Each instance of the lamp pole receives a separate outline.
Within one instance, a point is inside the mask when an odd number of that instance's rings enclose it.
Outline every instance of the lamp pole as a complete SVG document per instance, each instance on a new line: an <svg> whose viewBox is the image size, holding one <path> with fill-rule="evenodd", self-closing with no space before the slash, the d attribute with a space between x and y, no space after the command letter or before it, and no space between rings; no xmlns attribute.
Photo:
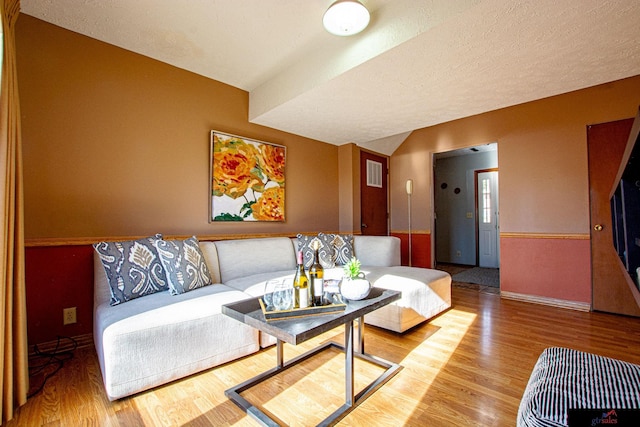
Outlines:
<svg viewBox="0 0 640 427"><path fill-rule="evenodd" d="M411 198L413 190L413 183L410 178L406 183L406 189L408 200L408 259L408 264L411 268L412 264L412 232L411 225L412 227L411 210Z"/></svg>

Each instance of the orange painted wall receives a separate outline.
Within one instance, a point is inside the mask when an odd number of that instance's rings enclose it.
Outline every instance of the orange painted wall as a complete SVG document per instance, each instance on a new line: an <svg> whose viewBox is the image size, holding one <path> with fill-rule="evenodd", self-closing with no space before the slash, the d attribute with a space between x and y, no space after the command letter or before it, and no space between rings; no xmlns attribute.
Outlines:
<svg viewBox="0 0 640 427"><path fill-rule="evenodd" d="M320 230L338 231L338 147L248 122L248 92L230 86L55 26L23 14L19 18L17 28L18 71L22 114L25 177L25 233L27 239L126 236L137 236L160 232L168 235L260 233L292 233ZM217 130L287 146L286 185L286 223L208 223L210 130ZM309 168L311 159L320 162Z"/></svg>
<svg viewBox="0 0 640 427"><path fill-rule="evenodd" d="M626 118L634 117L640 104L640 75L631 78L486 113L414 131L390 158L391 229L398 233L408 228L404 186L407 179L413 179L412 214L413 230L431 232L433 227L432 153L494 142L498 143L500 183L500 232L518 234L522 239L501 239L502 290L574 301L591 301L590 253L586 250L590 227L586 129L588 125ZM545 271L546 281L536 280L530 271ZM557 235L555 239L535 239L539 233ZM527 259L535 262L529 264L520 261ZM563 251L549 250L564 247ZM581 274L567 275L568 271Z"/></svg>
<svg viewBox="0 0 640 427"><path fill-rule="evenodd" d="M360 149L354 144L344 144L338 148L339 152L339 189L340 209L339 207L340 218L339 222L340 228L340 232L347 233L359 233L361 229L361 211L360 188Z"/></svg>

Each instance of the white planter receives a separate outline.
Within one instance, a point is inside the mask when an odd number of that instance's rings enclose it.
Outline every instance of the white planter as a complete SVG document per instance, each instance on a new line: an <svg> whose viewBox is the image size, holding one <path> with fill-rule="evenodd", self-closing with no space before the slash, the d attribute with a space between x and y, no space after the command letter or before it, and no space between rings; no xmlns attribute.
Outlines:
<svg viewBox="0 0 640 427"><path fill-rule="evenodd" d="M363 278L350 279L348 278L343 278L340 289L341 293L343 297L349 300L360 300L365 298L368 296L371 289L371 285L369 281Z"/></svg>

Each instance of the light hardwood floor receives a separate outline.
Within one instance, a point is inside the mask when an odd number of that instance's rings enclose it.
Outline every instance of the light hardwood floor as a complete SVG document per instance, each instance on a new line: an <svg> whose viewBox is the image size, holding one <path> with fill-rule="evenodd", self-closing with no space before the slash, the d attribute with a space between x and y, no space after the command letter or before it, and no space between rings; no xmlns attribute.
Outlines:
<svg viewBox="0 0 640 427"><path fill-rule="evenodd" d="M340 422L343 426L514 426L519 402L532 368L540 352L548 346L566 346L640 364L640 319L600 313L588 313L500 299L498 295L479 292L455 286L453 290L453 307L442 315L401 335L372 327L366 327L366 352L400 363L404 367L399 373ZM224 396L225 389L274 366L275 348L271 347L256 354L114 403L106 400L95 353L92 348L77 349L75 355L56 376L49 380L42 392L30 400L6 426L251 426L258 425ZM343 403L344 389L343 381L344 357L336 351L328 351L246 393L246 397L291 426L314 425ZM289 358L329 339L343 342L342 329L338 329L297 347L285 345L285 358ZM356 362L356 389L379 373L378 368L363 362Z"/></svg>

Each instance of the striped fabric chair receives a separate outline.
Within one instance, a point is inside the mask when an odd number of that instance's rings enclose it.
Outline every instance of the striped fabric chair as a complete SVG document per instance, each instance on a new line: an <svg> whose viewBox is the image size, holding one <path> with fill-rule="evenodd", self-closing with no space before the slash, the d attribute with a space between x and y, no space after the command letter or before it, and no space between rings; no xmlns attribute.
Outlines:
<svg viewBox="0 0 640 427"><path fill-rule="evenodd" d="M590 411L602 418L622 415L637 421L640 426L640 366L619 360L566 348L552 347L544 350L540 356L532 372L519 407L517 423L518 427L557 426L577 425L571 422L571 416L583 416Z"/></svg>

